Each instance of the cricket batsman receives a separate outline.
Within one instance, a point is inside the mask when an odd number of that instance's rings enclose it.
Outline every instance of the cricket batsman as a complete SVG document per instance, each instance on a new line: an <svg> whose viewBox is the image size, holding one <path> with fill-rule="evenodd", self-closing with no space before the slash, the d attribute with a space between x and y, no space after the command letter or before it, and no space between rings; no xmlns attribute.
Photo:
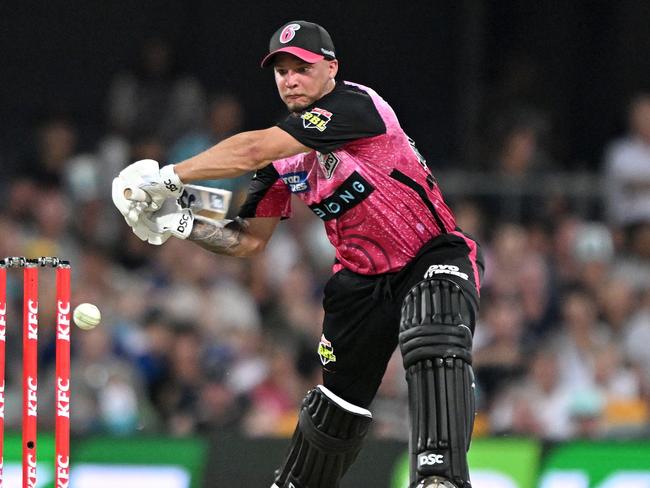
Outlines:
<svg viewBox="0 0 650 488"><path fill-rule="evenodd" d="M212 252L243 257L262 252L281 219L291 216L291 194L295 194L319 217L336 252L332 275L325 287L323 335L318 349L323 365L323 383L307 393L300 410L298 422L286 456L274 476L272 488L336 488L360 450L372 420L371 405L393 351L399 344L408 384L410 417L410 488L471 488L467 459L475 413L472 339L477 316L483 262L479 245L459 229L424 158L402 128L391 106L370 87L336 79L339 64L331 37L323 27L307 21L289 21L271 36L269 51L260 64L272 68L278 93L288 110L286 118L273 127L240 133L179 164L161 166L154 160L137 161L123 170L113 183L113 200L138 237L156 245L172 237L188 240ZM208 219L176 203L188 182L235 177L255 170L245 203L234 221Z"/></svg>

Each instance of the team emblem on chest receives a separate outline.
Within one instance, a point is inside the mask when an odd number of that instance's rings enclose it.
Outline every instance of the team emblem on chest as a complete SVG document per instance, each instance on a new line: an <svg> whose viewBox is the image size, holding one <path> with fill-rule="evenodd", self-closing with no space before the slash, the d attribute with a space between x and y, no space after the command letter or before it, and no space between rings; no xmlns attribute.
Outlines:
<svg viewBox="0 0 650 488"><path fill-rule="evenodd" d="M321 132L325 131L326 128L333 115L332 113L324 109L314 107L309 111L302 114L301 118L303 122L303 127L307 129L314 128Z"/></svg>
<svg viewBox="0 0 650 488"><path fill-rule="evenodd" d="M336 362L336 358L332 344L323 334L321 337L318 349L318 354L320 358L322 364L325 365L331 362Z"/></svg>
<svg viewBox="0 0 650 488"><path fill-rule="evenodd" d="M323 154L319 152L315 152L320 166L326 178L330 180L334 172L340 161L338 157L333 153Z"/></svg>

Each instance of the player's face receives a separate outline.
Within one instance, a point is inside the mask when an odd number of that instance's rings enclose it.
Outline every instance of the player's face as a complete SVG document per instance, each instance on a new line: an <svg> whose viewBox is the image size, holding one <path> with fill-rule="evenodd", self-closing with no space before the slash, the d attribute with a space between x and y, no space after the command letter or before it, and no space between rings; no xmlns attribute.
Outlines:
<svg viewBox="0 0 650 488"><path fill-rule="evenodd" d="M281 53L276 56L274 65L275 81L281 98L291 112L300 112L328 93L334 88L334 78L338 69L338 60L322 60L312 64L304 61L290 54Z"/></svg>

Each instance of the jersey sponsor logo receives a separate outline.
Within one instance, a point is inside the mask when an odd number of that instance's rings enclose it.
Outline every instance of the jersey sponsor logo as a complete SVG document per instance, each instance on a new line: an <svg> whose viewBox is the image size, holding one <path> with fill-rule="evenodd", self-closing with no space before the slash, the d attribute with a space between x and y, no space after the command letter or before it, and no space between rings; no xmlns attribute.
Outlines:
<svg viewBox="0 0 650 488"><path fill-rule="evenodd" d="M307 191L311 188L308 181L308 173L305 171L298 172L289 173L279 176L282 180L289 188L292 193L299 193Z"/></svg>
<svg viewBox="0 0 650 488"><path fill-rule="evenodd" d="M407 139L412 151L413 151L417 158L419 163L424 169L428 171L428 168L426 160L417 147L414 140L408 136L407 135Z"/></svg>
<svg viewBox="0 0 650 488"><path fill-rule="evenodd" d="M282 44L285 44L291 41L295 36L295 32L302 27L298 24L293 23L286 26L282 31L279 39Z"/></svg>
<svg viewBox="0 0 650 488"><path fill-rule="evenodd" d="M418 462L418 468L426 466L433 466L445 464L444 454L439 454L431 452L425 452L419 454L417 458Z"/></svg>
<svg viewBox="0 0 650 488"><path fill-rule="evenodd" d="M447 274L457 276L465 280L468 280L468 276L466 273L460 272L459 267L454 265L431 265L425 273L424 275L424 279L431 278L438 274Z"/></svg>
<svg viewBox="0 0 650 488"><path fill-rule="evenodd" d="M408 142L419 163L425 171L427 184L431 190L436 183L436 179L432 174L426 160L416 146L415 141L408 136L407 137Z"/></svg>
<svg viewBox="0 0 650 488"><path fill-rule="evenodd" d="M333 194L317 203L310 205L310 209L320 218L325 221L331 220L339 217L352 208L358 205L370 195L374 189L360 174L355 171L337 188Z"/></svg>
<svg viewBox="0 0 650 488"><path fill-rule="evenodd" d="M331 179L335 170L338 165L340 161L338 157L333 153L323 154L319 152L315 152L320 166L327 179Z"/></svg>
<svg viewBox="0 0 650 488"><path fill-rule="evenodd" d="M320 358L321 364L325 365L331 362L336 362L336 357L333 350L333 347L330 341L325 338L324 333L321 337L318 348L318 354Z"/></svg>
<svg viewBox="0 0 650 488"><path fill-rule="evenodd" d="M325 131L326 128L333 115L332 113L324 109L313 107L310 111L306 112L301 115L301 119L303 120L303 127L307 129L314 128L321 132Z"/></svg>

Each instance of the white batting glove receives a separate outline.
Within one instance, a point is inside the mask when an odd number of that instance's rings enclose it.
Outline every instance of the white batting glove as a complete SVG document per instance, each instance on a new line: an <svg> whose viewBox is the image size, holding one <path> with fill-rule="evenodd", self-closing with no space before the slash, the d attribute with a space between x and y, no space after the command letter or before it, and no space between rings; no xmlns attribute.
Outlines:
<svg viewBox="0 0 650 488"><path fill-rule="evenodd" d="M114 178L112 184L112 199L114 204L118 210L123 216L130 227L137 223L139 215L146 207L146 203L142 202L137 202L129 200L124 196L124 192L128 186L130 184L119 176Z"/></svg>
<svg viewBox="0 0 650 488"><path fill-rule="evenodd" d="M172 234L169 232L158 232L150 228L150 224L146 217L150 213L144 213L131 227L131 228L135 235L142 240L154 245L161 245L167 241Z"/></svg>
<svg viewBox="0 0 650 488"><path fill-rule="evenodd" d="M169 164L154 173L143 175L135 186L146 193L151 199L147 204L146 210L155 211L160 209L168 198L178 199L182 194L184 186L174 170L174 165Z"/></svg>
<svg viewBox="0 0 650 488"><path fill-rule="evenodd" d="M142 211L155 211L159 209L167 198L172 197L176 198L180 197L183 192L183 184L175 173L173 165L168 165L159 169L159 165L157 161L149 159L134 162L122 170L118 176L122 180L124 187L134 194L138 194L137 198L131 197L141 203ZM147 198L140 198L144 195Z"/></svg>
<svg viewBox="0 0 650 488"><path fill-rule="evenodd" d="M125 182L118 176L113 180L112 189L112 198L116 207L123 216L127 224L138 238L151 244L160 245L169 238L171 234L160 234L152 231L140 217L149 213L144 211L146 204L141 202L132 202L124 197Z"/></svg>
<svg viewBox="0 0 650 488"><path fill-rule="evenodd" d="M180 239L185 239L190 235L195 218L192 211L188 208L182 208L174 198L168 198L163 204L161 208L154 212L146 212L141 214L139 219L148 229L153 236L159 236L160 243L154 242L155 239L148 240L151 244L160 245L167 239L163 237L171 235Z"/></svg>

